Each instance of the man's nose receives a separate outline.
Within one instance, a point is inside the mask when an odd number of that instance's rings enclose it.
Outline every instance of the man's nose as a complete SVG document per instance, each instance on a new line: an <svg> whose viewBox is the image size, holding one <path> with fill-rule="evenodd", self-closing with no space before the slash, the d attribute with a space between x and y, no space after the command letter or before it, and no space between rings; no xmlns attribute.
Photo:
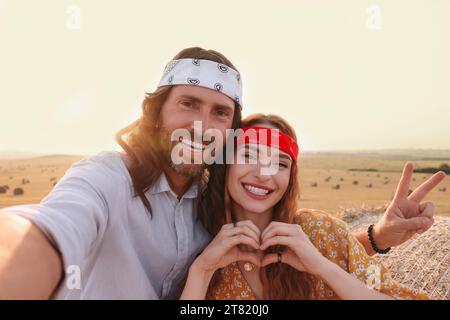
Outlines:
<svg viewBox="0 0 450 320"><path fill-rule="evenodd" d="M202 113L200 118L195 119L191 124L191 128L189 129L195 130L196 135L197 134L201 134L203 136L208 129L210 129L211 123L211 121L209 113Z"/></svg>

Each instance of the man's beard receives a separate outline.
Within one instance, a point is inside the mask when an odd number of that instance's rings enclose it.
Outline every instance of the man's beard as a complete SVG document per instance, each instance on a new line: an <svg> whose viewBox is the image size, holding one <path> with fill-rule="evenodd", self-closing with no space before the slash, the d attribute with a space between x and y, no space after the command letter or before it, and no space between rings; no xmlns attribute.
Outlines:
<svg viewBox="0 0 450 320"><path fill-rule="evenodd" d="M165 162L177 173L183 176L190 178L196 178L200 176L204 172L206 165L202 160L202 164L194 163L187 163L175 164L172 159L172 149L181 142L175 141L171 141L171 135L168 131L161 127L159 134L159 139L163 157ZM191 135L192 142L194 138L193 132Z"/></svg>

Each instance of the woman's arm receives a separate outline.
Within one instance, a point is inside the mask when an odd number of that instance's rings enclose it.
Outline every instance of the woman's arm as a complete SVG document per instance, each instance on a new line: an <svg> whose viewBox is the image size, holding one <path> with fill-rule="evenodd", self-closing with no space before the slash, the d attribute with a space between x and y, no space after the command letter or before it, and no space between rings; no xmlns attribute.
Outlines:
<svg viewBox="0 0 450 320"><path fill-rule="evenodd" d="M184 289L180 297L180 300L204 300L206 296L209 284L213 276L214 272L210 271L206 271L199 266L197 261L194 262L189 269L188 275Z"/></svg>
<svg viewBox="0 0 450 320"><path fill-rule="evenodd" d="M412 163L406 163L404 167L402 175L398 184L395 196L380 221L375 225L373 235L378 248L383 249L400 245L409 239L417 233L422 233L428 230L433 224L433 218L435 209L433 203L429 202L422 202L429 193L440 183L444 180L446 176L445 172L441 171L435 174L417 188L411 194L409 193L413 169ZM367 231L354 232L354 236L364 247L368 255L375 255L367 236Z"/></svg>
<svg viewBox="0 0 450 320"><path fill-rule="evenodd" d="M334 263L325 258L324 258L322 263L318 269L316 275L322 278L333 290L341 299L346 300L395 300L390 296L369 288L361 281L344 270Z"/></svg>
<svg viewBox="0 0 450 320"><path fill-rule="evenodd" d="M391 299L391 297L380 292L370 289L365 284L364 280L355 277L339 266L325 257L311 242L308 237L303 231L300 225L296 224L289 224L278 222L272 222L262 235L262 241L261 250L265 250L269 247L276 245L281 245L286 247L281 256L281 261L300 271L309 273L323 279L336 293L342 299ZM270 253L263 258L262 267L272 263L277 263L280 259L277 254ZM361 245L356 240L350 241L343 238L340 242L347 241L347 245L341 249L341 253L347 251L350 256L354 255L354 250L349 250L349 246ZM364 267L369 268L368 263L363 263ZM358 262L355 258L351 258L353 263ZM338 239L336 232L335 239ZM358 251L363 251L362 247ZM368 274L364 271L364 275Z"/></svg>
<svg viewBox="0 0 450 320"><path fill-rule="evenodd" d="M373 256L376 252L373 249L370 242L368 236L366 228L361 230L353 231L353 235L363 246L366 252L369 256ZM381 237L377 228L379 226L375 225L375 227L373 231L373 236L377 245L378 248L383 249L387 248L390 246L388 245L384 245L382 242L382 237Z"/></svg>

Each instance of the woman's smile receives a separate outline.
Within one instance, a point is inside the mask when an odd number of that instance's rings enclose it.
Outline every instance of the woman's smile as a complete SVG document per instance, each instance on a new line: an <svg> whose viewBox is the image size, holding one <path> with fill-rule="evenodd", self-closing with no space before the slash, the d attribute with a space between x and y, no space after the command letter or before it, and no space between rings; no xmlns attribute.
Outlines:
<svg viewBox="0 0 450 320"><path fill-rule="evenodd" d="M269 187L259 185L251 183L242 182L241 184L244 190L246 195L253 199L258 200L265 200L269 198L271 193L275 190L274 189Z"/></svg>

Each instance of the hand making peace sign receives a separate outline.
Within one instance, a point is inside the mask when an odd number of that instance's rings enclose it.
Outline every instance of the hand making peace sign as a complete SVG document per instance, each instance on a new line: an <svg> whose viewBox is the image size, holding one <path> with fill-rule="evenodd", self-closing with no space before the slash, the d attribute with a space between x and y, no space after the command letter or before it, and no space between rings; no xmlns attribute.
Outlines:
<svg viewBox="0 0 450 320"><path fill-rule="evenodd" d="M408 196L413 170L413 165L409 162L405 164L401 178L397 187L396 193L394 198L388 207L383 217L377 224L374 232L379 232L375 239L378 247L382 249L395 246L401 244L409 239L416 233L422 233L429 229L434 222L433 216L434 214L434 205L430 202L422 202L427 195L445 178L446 174L441 171L435 174L422 184Z"/></svg>

